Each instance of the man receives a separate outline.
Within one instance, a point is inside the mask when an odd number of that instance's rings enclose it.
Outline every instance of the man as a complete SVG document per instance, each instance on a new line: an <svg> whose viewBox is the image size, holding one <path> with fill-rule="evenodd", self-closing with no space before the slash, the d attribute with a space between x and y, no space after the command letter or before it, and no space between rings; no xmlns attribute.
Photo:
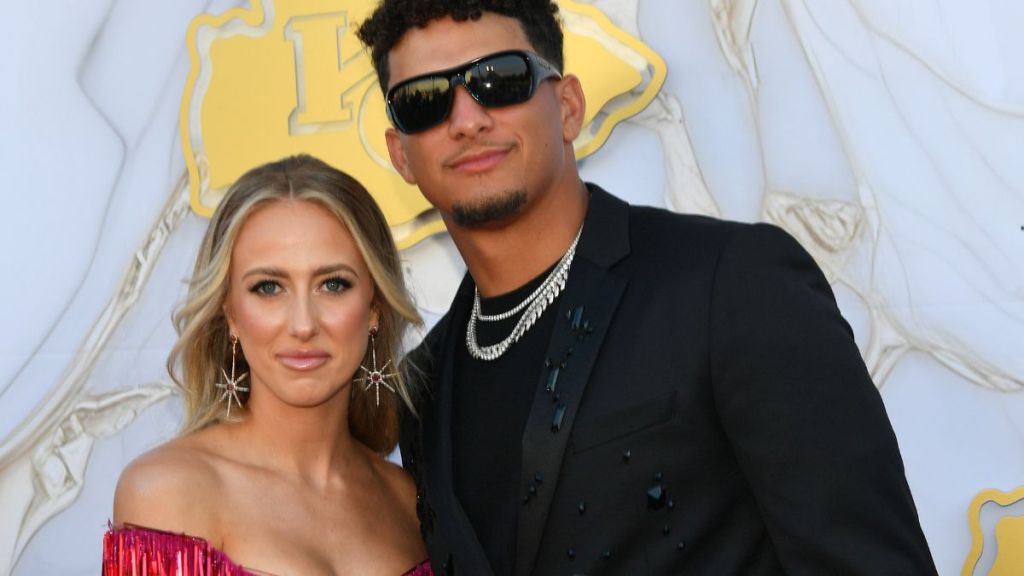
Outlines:
<svg viewBox="0 0 1024 576"><path fill-rule="evenodd" d="M370 48L394 127L386 135L393 165L438 209L469 270L449 311L413 355L428 387L418 419L407 427L402 451L420 489L420 518L434 568L440 574L934 574L891 426L827 283L809 256L789 236L773 226L730 223L628 205L578 177L572 145L584 118L584 96L578 79L562 74L562 37L555 4L544 0L385 0L358 32Z"/></svg>

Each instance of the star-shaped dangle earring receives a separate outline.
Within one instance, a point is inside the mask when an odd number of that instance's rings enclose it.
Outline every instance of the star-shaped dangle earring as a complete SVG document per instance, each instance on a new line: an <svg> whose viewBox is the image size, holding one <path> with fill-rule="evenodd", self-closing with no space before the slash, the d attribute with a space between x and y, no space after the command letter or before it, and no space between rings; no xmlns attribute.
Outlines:
<svg viewBox="0 0 1024 576"><path fill-rule="evenodd" d="M389 373L384 372L391 363L391 359L378 369L377 364L375 345L375 337L377 333L377 327L371 327L369 331L372 363L372 368L369 369L361 364L360 368L367 376L355 379L355 381L364 384L364 391L368 391L371 386L375 388L376 400L376 405L379 406L380 402L380 387L382 386L393 393L396 392L395 388L388 384L386 379L395 377L399 374L397 372Z"/></svg>
<svg viewBox="0 0 1024 576"><path fill-rule="evenodd" d="M232 402L237 404L241 409L241 403L238 395L238 391L249 392L249 388L239 385L248 375L248 373L244 373L236 378L236 359L238 338L234 335L230 336L231 346L231 373L230 378L222 367L222 372L225 382L216 384L216 387L224 391L219 400L220 401L227 399L227 412L226 419L230 419L230 415Z"/></svg>

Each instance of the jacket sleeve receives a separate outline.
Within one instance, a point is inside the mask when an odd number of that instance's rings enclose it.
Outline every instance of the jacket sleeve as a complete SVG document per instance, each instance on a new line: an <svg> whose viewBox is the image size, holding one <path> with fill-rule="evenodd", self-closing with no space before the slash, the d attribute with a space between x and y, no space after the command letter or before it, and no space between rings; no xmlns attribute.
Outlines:
<svg viewBox="0 0 1024 576"><path fill-rule="evenodd" d="M741 469L750 483L783 566L788 574L936 574L907 482L896 439L879 394L866 369L847 323L841 316L828 283L810 256L786 233L771 225L740 226L722 251L715 274L710 327L710 362L716 407Z"/></svg>
<svg viewBox="0 0 1024 576"><path fill-rule="evenodd" d="M409 388L414 407L412 409L402 404L400 410L400 436L399 445L402 456L402 465L414 478L419 484L422 422L427 413L432 409L438 372L438 364L441 354L440 348L448 322L447 314L431 329L420 343L403 360L400 367Z"/></svg>
<svg viewBox="0 0 1024 576"><path fill-rule="evenodd" d="M416 486L416 508L422 539L428 543L434 527L434 513L427 500L426 495L424 476L426 472L422 456L423 450L423 428L425 419L431 417L435 398L439 361L441 354L439 347L443 340L448 321L448 315L439 321L418 346L409 353L403 361L401 367L410 388L410 394L413 400L414 411L403 405L400 414L400 437L399 444L402 460L402 465L412 477Z"/></svg>

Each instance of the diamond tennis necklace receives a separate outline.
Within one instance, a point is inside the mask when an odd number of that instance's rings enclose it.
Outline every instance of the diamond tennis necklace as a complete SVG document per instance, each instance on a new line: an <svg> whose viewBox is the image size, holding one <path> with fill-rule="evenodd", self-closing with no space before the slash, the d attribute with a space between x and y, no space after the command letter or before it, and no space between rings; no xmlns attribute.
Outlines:
<svg viewBox="0 0 1024 576"><path fill-rule="evenodd" d="M573 241L564 255L538 288L519 304L508 311L493 315L482 315L481 310L481 302L479 290L475 288L473 305L466 332L466 344L470 355L479 360L492 361L500 357L532 327L540 316L561 292L564 288L582 230L582 224ZM509 335L498 343L487 346L480 346L477 342L476 327L478 322L494 322L504 320L524 310L525 310Z"/></svg>

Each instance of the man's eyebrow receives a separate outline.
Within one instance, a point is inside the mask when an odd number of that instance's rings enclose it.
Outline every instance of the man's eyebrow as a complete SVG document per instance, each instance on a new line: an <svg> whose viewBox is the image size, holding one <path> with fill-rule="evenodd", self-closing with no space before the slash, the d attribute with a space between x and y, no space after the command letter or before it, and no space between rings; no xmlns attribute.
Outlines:
<svg viewBox="0 0 1024 576"><path fill-rule="evenodd" d="M359 274L354 268L347 264L343 263L337 263L335 264L330 264L318 267L313 272L313 276L322 276L341 271L347 272L359 279ZM255 275L264 276L275 278L284 278L288 277L288 273L279 268L269 267L258 267L249 270L243 274L242 279Z"/></svg>

